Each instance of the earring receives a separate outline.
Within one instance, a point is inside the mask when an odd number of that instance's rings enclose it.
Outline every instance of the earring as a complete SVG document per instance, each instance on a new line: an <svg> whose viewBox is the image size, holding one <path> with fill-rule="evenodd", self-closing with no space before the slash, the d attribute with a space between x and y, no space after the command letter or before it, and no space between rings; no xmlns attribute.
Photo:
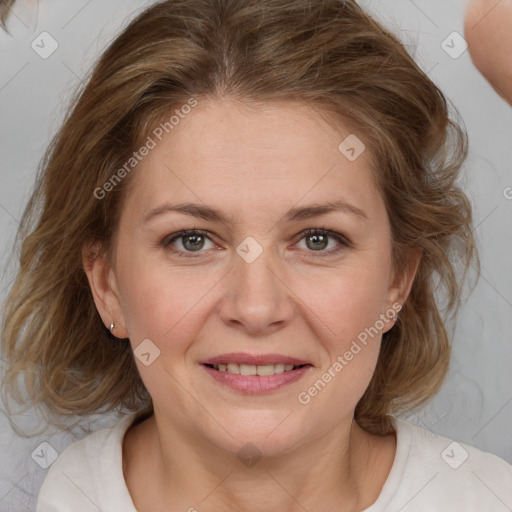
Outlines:
<svg viewBox="0 0 512 512"><path fill-rule="evenodd" d="M110 331L112 334L112 332L115 327L115 325L113 321L111 321L110 327Z"/></svg>

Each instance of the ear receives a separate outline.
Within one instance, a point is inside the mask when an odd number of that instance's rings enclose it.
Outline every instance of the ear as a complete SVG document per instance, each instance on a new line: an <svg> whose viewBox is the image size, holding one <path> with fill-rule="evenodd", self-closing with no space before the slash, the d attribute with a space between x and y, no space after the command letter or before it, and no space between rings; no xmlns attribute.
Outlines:
<svg viewBox="0 0 512 512"><path fill-rule="evenodd" d="M99 243L91 243L84 246L82 253L82 261L84 270L86 274L96 307L106 327L110 330L111 322L115 323L111 334L119 338L128 338L129 335L125 327L125 318L122 309L117 286L117 282L114 270L108 260L108 256Z"/></svg>
<svg viewBox="0 0 512 512"><path fill-rule="evenodd" d="M403 306L408 297L418 270L421 259L423 255L423 250L419 247L410 249L406 257L405 263L399 270L393 265L389 280L387 297L383 314L385 318L383 318L385 325L383 334L392 328L396 320L396 316Z"/></svg>

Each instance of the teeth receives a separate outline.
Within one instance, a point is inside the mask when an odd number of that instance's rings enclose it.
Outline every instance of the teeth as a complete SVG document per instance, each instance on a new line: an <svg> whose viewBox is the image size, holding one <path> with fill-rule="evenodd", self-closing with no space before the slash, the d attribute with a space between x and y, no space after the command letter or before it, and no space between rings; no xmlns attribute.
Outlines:
<svg viewBox="0 0 512 512"><path fill-rule="evenodd" d="M240 373L239 365L238 364L230 363L227 366L227 371L230 373Z"/></svg>
<svg viewBox="0 0 512 512"><path fill-rule="evenodd" d="M274 365L267 365L263 366L260 366L254 367L258 376L267 376L272 375L276 373Z"/></svg>
<svg viewBox="0 0 512 512"><path fill-rule="evenodd" d="M282 364L270 365L259 365L261 366L243 364L230 363L226 364L212 365L217 370L230 373L244 375L248 375L269 376L293 370L294 365L286 365Z"/></svg>
<svg viewBox="0 0 512 512"><path fill-rule="evenodd" d="M285 370L285 365L283 364L277 364L275 365L274 366L274 373L283 373Z"/></svg>
<svg viewBox="0 0 512 512"><path fill-rule="evenodd" d="M241 364L239 367L240 374L243 375L256 375L257 373L257 367L254 365L249 365Z"/></svg>

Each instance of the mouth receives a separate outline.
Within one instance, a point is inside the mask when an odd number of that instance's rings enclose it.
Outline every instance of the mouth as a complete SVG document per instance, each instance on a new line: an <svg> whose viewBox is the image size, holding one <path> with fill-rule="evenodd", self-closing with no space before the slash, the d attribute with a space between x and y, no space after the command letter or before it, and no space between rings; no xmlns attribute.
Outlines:
<svg viewBox="0 0 512 512"><path fill-rule="evenodd" d="M200 363L206 371L215 381L236 391L252 395L271 392L282 388L298 380L313 367L312 363L287 356L273 354L259 355L254 355L242 353L235 353L214 357Z"/></svg>
<svg viewBox="0 0 512 512"><path fill-rule="evenodd" d="M280 374L293 371L308 366L312 366L308 364L297 365L287 364L251 365L247 364L227 363L222 363L218 364L206 364L204 365L217 371L246 376L271 376L276 374Z"/></svg>

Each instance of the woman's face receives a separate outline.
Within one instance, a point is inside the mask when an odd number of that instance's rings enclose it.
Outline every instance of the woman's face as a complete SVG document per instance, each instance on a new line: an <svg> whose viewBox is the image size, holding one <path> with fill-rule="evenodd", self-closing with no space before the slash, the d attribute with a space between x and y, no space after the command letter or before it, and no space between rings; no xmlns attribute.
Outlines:
<svg viewBox="0 0 512 512"><path fill-rule="evenodd" d="M140 375L153 399L156 415L177 430L200 437L224 449L236 451L246 442L252 442L263 454L281 453L303 442L312 441L352 419L355 406L369 384L377 362L382 333L393 327L392 317L410 282L392 272L390 227L383 199L375 186L370 169L370 155L347 129L336 131L308 106L294 103L271 103L256 110L227 99L203 100L164 137L133 172L131 186L121 214L113 268L108 272L113 293L105 293L105 305L116 323L115 335L130 337ZM342 207L315 214L308 208L337 203ZM171 240L173 234L194 228L202 232ZM196 204L187 208L188 214L171 209L186 202ZM328 230L331 234L303 234L306 229ZM290 371L286 365L307 365Z"/></svg>

